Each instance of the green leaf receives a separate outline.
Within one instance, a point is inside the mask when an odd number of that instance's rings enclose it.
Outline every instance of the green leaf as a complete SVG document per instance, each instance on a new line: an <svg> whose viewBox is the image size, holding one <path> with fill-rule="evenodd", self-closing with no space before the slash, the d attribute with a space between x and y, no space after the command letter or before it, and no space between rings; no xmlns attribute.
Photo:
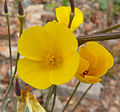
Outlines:
<svg viewBox="0 0 120 112"><path fill-rule="evenodd" d="M69 6L69 0L62 0L63 2L63 6Z"/></svg>
<svg viewBox="0 0 120 112"><path fill-rule="evenodd" d="M109 0L100 0L100 8L104 10L106 10L107 9Z"/></svg>

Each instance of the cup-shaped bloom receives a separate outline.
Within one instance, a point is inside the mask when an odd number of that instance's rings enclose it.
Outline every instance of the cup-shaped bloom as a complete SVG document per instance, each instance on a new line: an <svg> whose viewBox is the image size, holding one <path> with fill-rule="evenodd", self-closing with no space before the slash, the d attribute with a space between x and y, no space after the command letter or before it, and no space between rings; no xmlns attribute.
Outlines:
<svg viewBox="0 0 120 112"><path fill-rule="evenodd" d="M87 43L83 46L80 47L79 50L80 59L79 60L80 63L79 64L78 70L76 76L78 80L85 83L89 83L93 84L98 82L102 80L100 77L104 75L105 75L108 70L109 69L113 66L114 62L114 60L111 54L102 46L96 42L89 42Z"/></svg>
<svg viewBox="0 0 120 112"><path fill-rule="evenodd" d="M69 5L69 7L62 6L57 8L56 9L56 15L58 22L67 25L65 26L69 26L70 18L71 9ZM72 22L70 29L73 31L78 28L83 21L83 14L81 10L76 7L75 8L75 14L73 19Z"/></svg>
<svg viewBox="0 0 120 112"><path fill-rule="evenodd" d="M79 65L79 55L77 51L78 45L77 39L75 37L71 30L64 25L56 22L49 22L43 27L39 26L35 26L30 28L23 32L23 33L18 41L18 52L25 57L20 59L19 58L17 71L21 79L30 85L36 88L41 89L45 89L52 85L50 84L58 85L63 84L69 81L75 76L77 69Z"/></svg>

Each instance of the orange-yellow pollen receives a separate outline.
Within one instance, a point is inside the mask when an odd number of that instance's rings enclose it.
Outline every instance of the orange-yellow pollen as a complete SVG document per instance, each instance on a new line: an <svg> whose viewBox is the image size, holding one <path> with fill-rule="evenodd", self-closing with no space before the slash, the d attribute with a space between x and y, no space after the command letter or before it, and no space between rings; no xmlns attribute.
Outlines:
<svg viewBox="0 0 120 112"><path fill-rule="evenodd" d="M46 58L48 59L46 60L49 65L54 65L55 63L55 56L52 54L48 54Z"/></svg>
<svg viewBox="0 0 120 112"><path fill-rule="evenodd" d="M45 61L49 68L49 69L53 69L57 66L62 62L61 54L60 54L57 52L51 50L47 50L44 55L44 57Z"/></svg>

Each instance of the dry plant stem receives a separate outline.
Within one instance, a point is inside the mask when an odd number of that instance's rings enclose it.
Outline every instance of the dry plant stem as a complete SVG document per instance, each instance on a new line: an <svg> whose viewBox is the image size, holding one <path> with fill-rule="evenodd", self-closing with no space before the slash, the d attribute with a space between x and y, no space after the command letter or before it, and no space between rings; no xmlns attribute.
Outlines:
<svg viewBox="0 0 120 112"><path fill-rule="evenodd" d="M49 101L53 93L54 86L52 85L49 89L49 90L46 100L45 107L44 107L47 111L48 107Z"/></svg>
<svg viewBox="0 0 120 112"><path fill-rule="evenodd" d="M64 112L67 107L69 104L72 98L76 92L80 84L80 81L79 81L72 94L67 102L65 106L61 112Z"/></svg>
<svg viewBox="0 0 120 112"><path fill-rule="evenodd" d="M16 62L15 70L12 77L11 78L8 88L5 94L4 98L2 102L1 108L1 112L3 112L5 101L6 100L8 95L10 91L15 77L17 70L17 64L19 57L19 53L17 53L17 57ZM23 31L23 26L24 16L19 16L20 21L21 19L20 24L20 37Z"/></svg>
<svg viewBox="0 0 120 112"><path fill-rule="evenodd" d="M56 90L57 86L55 84L54 86L53 92L54 96L53 101L52 108L50 112L53 112L55 104L56 98Z"/></svg>
<svg viewBox="0 0 120 112"><path fill-rule="evenodd" d="M78 44L81 45L89 41L102 41L107 40L120 39L120 32L113 32L111 33L107 33L99 34L85 35L77 37L78 41Z"/></svg>
<svg viewBox="0 0 120 112"><path fill-rule="evenodd" d="M70 17L68 28L70 28L75 14L74 9L75 11L74 1L73 0L69 0L71 8Z"/></svg>
<svg viewBox="0 0 120 112"><path fill-rule="evenodd" d="M77 107L81 102L82 100L85 96L89 90L93 85L92 83L85 92L80 98L78 102L75 106L71 112L74 112Z"/></svg>
<svg viewBox="0 0 120 112"><path fill-rule="evenodd" d="M120 23L119 23L117 24L116 24L112 26L106 28L102 30L98 31L92 34L97 34L109 32L120 27Z"/></svg>

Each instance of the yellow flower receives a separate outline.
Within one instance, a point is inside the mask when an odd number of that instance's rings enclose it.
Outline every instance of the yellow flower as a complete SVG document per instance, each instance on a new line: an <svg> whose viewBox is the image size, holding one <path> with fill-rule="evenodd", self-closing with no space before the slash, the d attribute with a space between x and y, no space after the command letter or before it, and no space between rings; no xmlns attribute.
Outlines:
<svg viewBox="0 0 120 112"><path fill-rule="evenodd" d="M77 52L78 44L77 40L71 30L66 27L65 25L55 22L49 22L43 27L39 26L35 26L28 29L23 33L18 42L18 51L24 58L19 59L18 63L17 67L18 65L17 71L21 79L30 85L36 88L40 89L44 89L48 88L52 84L58 85L63 84L69 81L75 76L79 63L79 55Z"/></svg>
<svg viewBox="0 0 120 112"><path fill-rule="evenodd" d="M101 78L98 78L104 75L108 70L109 69L113 66L114 62L114 60L111 54L102 46L96 42L89 42L85 45L80 47L79 52L80 58L80 62L76 76L79 81L86 83L92 83L90 84L96 83L102 80Z"/></svg>
<svg viewBox="0 0 120 112"><path fill-rule="evenodd" d="M67 25L65 26L69 26L70 16L71 8L69 7L61 6L63 7L56 8L56 15L58 22ZM73 31L78 28L83 21L83 14L80 9L79 10L76 6L75 11L75 15L72 22L70 30L71 29Z"/></svg>
<svg viewBox="0 0 120 112"><path fill-rule="evenodd" d="M40 105L36 98L30 93L30 88L29 87L25 87L24 91L23 89L22 91L21 89L22 97L21 99L17 101L17 112L25 112L25 111L28 106L29 112L46 112L44 108Z"/></svg>

